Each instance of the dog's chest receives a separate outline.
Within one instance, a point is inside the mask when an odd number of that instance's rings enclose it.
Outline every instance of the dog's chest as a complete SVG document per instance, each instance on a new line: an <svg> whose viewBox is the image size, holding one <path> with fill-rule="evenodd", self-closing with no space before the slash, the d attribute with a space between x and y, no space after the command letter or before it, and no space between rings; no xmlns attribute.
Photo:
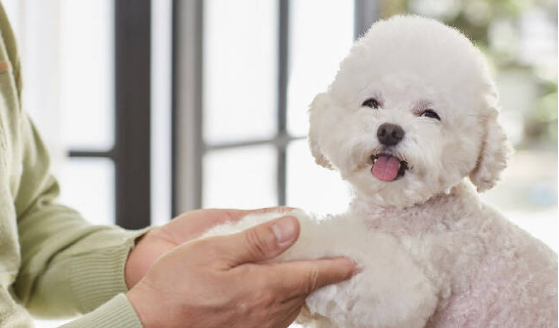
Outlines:
<svg viewBox="0 0 559 328"><path fill-rule="evenodd" d="M465 289L476 274L471 270L473 261L479 260L484 255L484 243L476 234L472 228L472 218L452 211L432 211L428 210L410 211L396 211L385 210L363 217L364 222L369 229L393 235L432 281L437 286L441 280L446 282L445 286L439 285L443 295L450 292L449 285L453 286L454 293L463 286ZM440 279L444 275L444 279Z"/></svg>
<svg viewBox="0 0 559 328"><path fill-rule="evenodd" d="M427 234L431 235L447 233L451 228L445 221L447 215L443 214L436 214L424 211L381 210L378 211L362 216L366 226L373 230L390 234L399 237L421 237Z"/></svg>

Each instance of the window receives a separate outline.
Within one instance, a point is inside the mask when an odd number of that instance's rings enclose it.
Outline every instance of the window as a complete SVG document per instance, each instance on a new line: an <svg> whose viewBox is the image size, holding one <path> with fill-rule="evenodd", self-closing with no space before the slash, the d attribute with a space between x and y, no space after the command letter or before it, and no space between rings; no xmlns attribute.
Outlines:
<svg viewBox="0 0 559 328"><path fill-rule="evenodd" d="M342 211L349 200L347 189L334 172L318 171L311 169L313 161L306 149L306 111L315 94L325 89L337 70L338 63L347 53L355 37L376 18L375 1L311 1L245 0L232 2L223 0L175 2L174 14L182 19L175 20L175 156L175 213L198 207L233 207L250 208L288 204L322 212ZM321 194L316 192L317 185L332 192Z"/></svg>
<svg viewBox="0 0 559 328"><path fill-rule="evenodd" d="M147 0L139 2L104 0L57 1L51 0L40 4L10 1L5 3L18 37L24 71L24 106L37 124L54 157L54 170L62 186L61 202L76 208L91 222L97 224L117 224L129 228L139 228L151 224L151 204L150 149L166 149L170 138L150 136L152 122L156 131L162 131L160 125L167 123L165 128L170 137L170 122L163 119L151 121L151 70L151 2ZM155 104L159 110L155 118L170 112L170 106L163 98L162 105ZM170 39L170 21L166 30L164 21L158 25L156 40L163 32ZM159 198L158 208L170 216L170 200L167 205ZM167 188L161 183L155 183L163 195L170 185L167 178ZM165 14L165 1L160 1L156 12ZM149 145L152 139L164 143L160 148L158 144ZM170 64L170 57L160 59ZM155 100L165 97L156 95ZM165 77L170 80L170 73Z"/></svg>
<svg viewBox="0 0 559 328"><path fill-rule="evenodd" d="M97 224L115 224L115 158L113 150L116 144L115 125L115 82L114 58L115 42L114 6L111 0L98 1L94 0L80 1L65 0L60 2L59 7L60 23L59 27L60 53L60 91L59 96L62 139L69 152L69 157L63 163L59 171L60 182L62 186L61 201L73 205L90 221Z"/></svg>

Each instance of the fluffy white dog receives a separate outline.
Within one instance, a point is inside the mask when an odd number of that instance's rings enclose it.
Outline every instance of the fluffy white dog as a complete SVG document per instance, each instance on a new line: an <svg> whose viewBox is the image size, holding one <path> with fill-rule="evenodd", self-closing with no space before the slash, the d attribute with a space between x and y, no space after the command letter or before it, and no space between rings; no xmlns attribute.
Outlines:
<svg viewBox="0 0 559 328"><path fill-rule="evenodd" d="M342 63L335 79L327 91L317 96L311 105L309 139L311 151L320 165L336 170L352 185L355 196L347 213L318 220L298 210L292 212L301 222L301 235L297 243L276 261L286 261L345 255L357 261L362 271L348 281L321 289L308 296L305 320L310 320L318 327L378 328L465 327L557 327L557 255L545 245L511 223L495 210L481 202L472 184L480 191L492 188L506 164L508 149L505 133L498 123L497 94L484 58L478 49L458 31L432 20L414 16L400 16L376 23L353 47L349 55ZM206 235L231 234L281 215L276 213L246 216L241 222L217 226Z"/></svg>

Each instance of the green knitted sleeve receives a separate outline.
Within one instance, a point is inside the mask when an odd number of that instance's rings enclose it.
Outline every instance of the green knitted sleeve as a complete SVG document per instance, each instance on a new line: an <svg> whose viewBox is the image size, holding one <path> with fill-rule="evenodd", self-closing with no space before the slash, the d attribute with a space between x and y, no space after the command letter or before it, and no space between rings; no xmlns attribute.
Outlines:
<svg viewBox="0 0 559 328"><path fill-rule="evenodd" d="M23 141L23 167L15 202L18 221L18 231L21 250L21 262L19 274L14 285L14 293L29 311L37 317L67 317L92 311L118 294L127 291L124 276L125 264L129 253L138 237L144 234L147 230L129 231L117 227L101 226L94 226L85 221L76 211L57 203L59 188L56 181L49 172L49 161L46 148L28 118L24 116L21 128L21 137Z"/></svg>
<svg viewBox="0 0 559 328"><path fill-rule="evenodd" d="M132 328L142 328L142 325L132 306L128 301L125 295L119 294L111 300L92 312L61 327L62 328Z"/></svg>

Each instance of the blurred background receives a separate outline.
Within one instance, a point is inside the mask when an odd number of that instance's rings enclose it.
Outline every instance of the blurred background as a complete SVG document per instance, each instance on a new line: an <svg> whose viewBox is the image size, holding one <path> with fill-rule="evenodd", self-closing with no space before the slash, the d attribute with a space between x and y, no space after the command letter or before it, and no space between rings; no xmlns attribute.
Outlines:
<svg viewBox="0 0 559 328"><path fill-rule="evenodd" d="M316 166L306 146L307 108L315 94L325 89L351 45L375 20L410 12L433 17L462 30L487 55L499 90L502 108L501 121L517 150L498 187L482 195L515 222L557 251L557 39L557 1L550 0L151 0L1 0L7 10L18 39L23 66L24 106L38 126L53 155L54 170L62 186L61 201L79 210L94 224L115 224L134 229L151 224L163 224L180 212L202 207L251 208L287 204L318 213L343 212L350 198L348 188L335 173ZM60 322L39 321L38 327L56 327Z"/></svg>

